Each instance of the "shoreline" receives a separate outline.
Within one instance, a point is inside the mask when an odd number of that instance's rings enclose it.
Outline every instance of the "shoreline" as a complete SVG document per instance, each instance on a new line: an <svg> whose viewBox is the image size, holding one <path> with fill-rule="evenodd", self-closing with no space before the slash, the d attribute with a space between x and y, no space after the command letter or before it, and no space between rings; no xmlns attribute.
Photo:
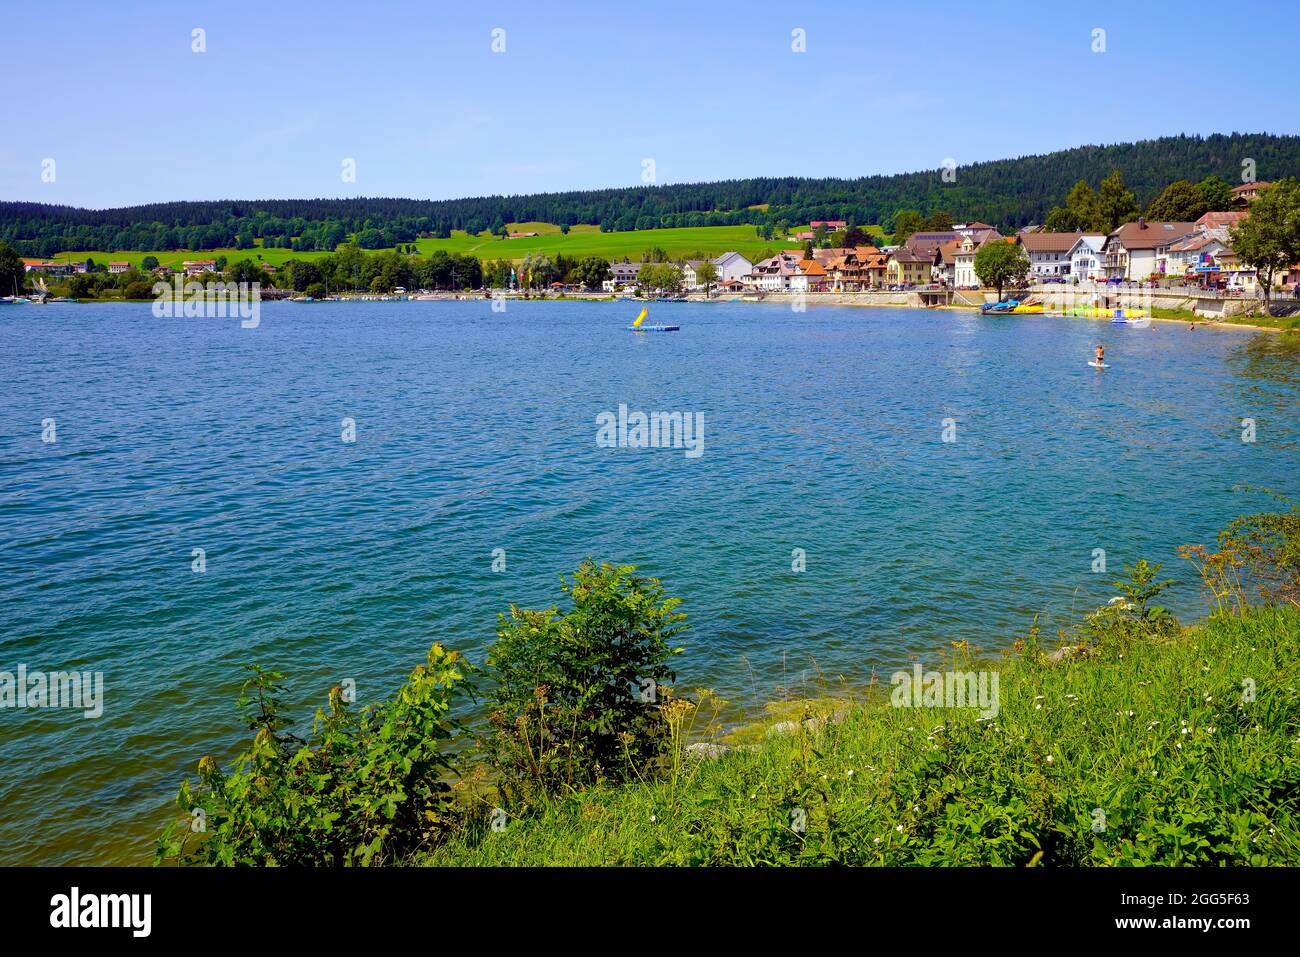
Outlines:
<svg viewBox="0 0 1300 957"><path fill-rule="evenodd" d="M875 301L843 297L856 295L848 292L831 302L806 301L806 305L860 308L886 308L922 311L969 312L978 314L978 306L962 304L921 305L903 301ZM1202 327L1276 333L1300 332L1300 327L1288 328L1210 318L1193 319L1151 316L1149 322L1180 323L1191 329ZM381 300L371 296L344 297L326 302L423 302L494 301L488 297L473 294L448 292L440 294L409 295L402 299ZM525 297L517 295L506 295L506 301L525 302L611 302L624 301L646 305L657 304L654 299L635 299L613 296L608 294L588 295L570 295ZM777 293L761 299L750 296L712 297L687 296L685 302L705 304L741 303L745 304L774 305L791 303L793 296L785 293ZM138 304L153 303L153 299L126 299L85 297L61 303L40 303L41 305ZM1048 318L1088 319L1097 322L1110 322L1106 318L1046 313L1031 314ZM277 296L265 300L269 302L288 301L287 297ZM671 305L675 303L657 303L661 305Z"/></svg>

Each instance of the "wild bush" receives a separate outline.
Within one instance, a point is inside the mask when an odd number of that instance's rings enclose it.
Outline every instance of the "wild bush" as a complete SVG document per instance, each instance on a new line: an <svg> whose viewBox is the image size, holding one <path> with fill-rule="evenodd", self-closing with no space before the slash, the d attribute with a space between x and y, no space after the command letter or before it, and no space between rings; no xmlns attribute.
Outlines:
<svg viewBox="0 0 1300 957"><path fill-rule="evenodd" d="M685 629L685 615L676 612L680 599L666 597L658 579L635 576L635 566L585 561L561 587L573 605L562 614L556 607L536 611L512 606L508 617L500 614L497 641L489 651L486 670L495 682L489 690L490 730L483 743L507 799L526 804L540 796L579 789L601 781L622 781L647 772L663 754L669 730L658 709L667 685L675 676L668 663L682 649L672 647L672 640Z"/></svg>
<svg viewBox="0 0 1300 957"><path fill-rule="evenodd" d="M186 817L170 825L156 844L156 861L181 864L338 866L390 864L437 843L455 821L447 777L454 769L445 747L462 728L448 716L455 697L470 690L459 654L434 643L424 665L418 666L392 700L362 708L350 706L341 687L330 690L327 710L318 710L306 740L288 732L282 706L283 674L251 666L252 675L243 685L238 705L247 713L254 739L226 773L211 756L199 761L197 783L183 782L176 801Z"/></svg>

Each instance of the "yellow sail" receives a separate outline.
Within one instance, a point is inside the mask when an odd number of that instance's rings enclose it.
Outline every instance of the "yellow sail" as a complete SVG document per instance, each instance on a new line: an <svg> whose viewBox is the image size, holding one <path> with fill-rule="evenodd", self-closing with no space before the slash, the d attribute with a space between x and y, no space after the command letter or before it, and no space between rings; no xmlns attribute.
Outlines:
<svg viewBox="0 0 1300 957"><path fill-rule="evenodd" d="M648 314L648 307L643 307L640 313L633 323L633 327L639 327Z"/></svg>

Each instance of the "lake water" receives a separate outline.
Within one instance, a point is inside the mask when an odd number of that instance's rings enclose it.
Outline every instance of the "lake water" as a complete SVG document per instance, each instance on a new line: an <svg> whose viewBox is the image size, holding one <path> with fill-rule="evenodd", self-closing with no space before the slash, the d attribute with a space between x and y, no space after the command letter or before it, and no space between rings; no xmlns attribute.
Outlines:
<svg viewBox="0 0 1300 957"><path fill-rule="evenodd" d="M227 319L154 319L147 305L0 306L0 671L84 669L105 675L103 717L62 710L0 709L0 863L145 863L179 781L206 752L228 757L244 735L233 706L245 661L287 671L296 715L306 719L330 686L351 677L363 702L388 696L436 639L481 658L500 610L555 602L558 576L587 556L634 563L683 599L692 623L678 667L680 685L715 688L742 714L773 698L889 672L956 639L996 648L1040 614L1050 628L1105 601L1121 564L1148 556L1182 581L1172 604L1187 616L1204 608L1175 547L1209 539L1229 518L1269 503L1242 483L1300 493L1300 353L1272 335L1157 323L1147 330L1044 317L981 319L967 313L718 303L652 305L651 320L680 323L681 332L635 336L624 330L638 308L630 303L514 303L494 314L488 302L265 304L256 330ZM701 413L705 451L599 447L595 419L624 403L633 411ZM1100 340L1112 368L1102 373L1086 366ZM1091 573L1096 548L1104 549L1111 574ZM1257 442L1242 442L1242 418L1255 419ZM43 420L55 419L57 442L42 442ZM356 442L342 441L342 419L355 420ZM807 570L792 572L794 549L804 549ZM494 549L505 549L506 571L492 571ZM954 420L956 442L944 442L944 419ZM201 547L207 570L191 570Z"/></svg>

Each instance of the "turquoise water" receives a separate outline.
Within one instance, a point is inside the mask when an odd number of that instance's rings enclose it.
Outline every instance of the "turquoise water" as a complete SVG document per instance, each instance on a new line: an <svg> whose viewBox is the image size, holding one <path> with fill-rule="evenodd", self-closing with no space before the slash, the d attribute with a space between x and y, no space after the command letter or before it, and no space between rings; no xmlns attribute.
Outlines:
<svg viewBox="0 0 1300 957"><path fill-rule="evenodd" d="M1300 493L1300 355L1275 336L1158 323L1146 330L1040 317L983 320L958 312L708 304L652 306L651 319L681 323L681 333L635 336L623 329L637 308L627 303L513 303L500 315L486 303L265 304L257 330L227 319L156 320L145 305L0 306L0 669L103 671L105 714L90 721L71 711L0 710L0 863L145 862L179 780L205 752L228 756L243 732L232 708L244 661L288 671L296 712L306 719L329 686L352 677L362 701L390 694L435 638L479 658L508 602L541 606L557 599L556 577L588 555L633 563L664 580L694 622L678 672L685 687L713 687L743 710L827 683L859 683L956 639L998 646L1040 613L1049 627L1108 598L1111 575L1092 575L1093 549L1105 548L1111 572L1141 556L1163 561L1182 582L1173 604L1190 616L1203 608L1175 546L1208 539L1232 516L1267 503L1263 494L1233 491L1242 482ZM598 447L595 417L623 403L633 410L702 413L705 451ZM1112 368L1101 373L1085 365L1102 339ZM1243 444L1240 421L1255 418L1259 440ZM57 421L57 443L40 441L45 418ZM342 418L356 420L356 442L341 441ZM806 572L791 572L793 549L806 550ZM192 572L192 549L206 550L206 572ZM945 418L956 420L956 442L941 441ZM491 570L496 548L505 549L506 571Z"/></svg>

